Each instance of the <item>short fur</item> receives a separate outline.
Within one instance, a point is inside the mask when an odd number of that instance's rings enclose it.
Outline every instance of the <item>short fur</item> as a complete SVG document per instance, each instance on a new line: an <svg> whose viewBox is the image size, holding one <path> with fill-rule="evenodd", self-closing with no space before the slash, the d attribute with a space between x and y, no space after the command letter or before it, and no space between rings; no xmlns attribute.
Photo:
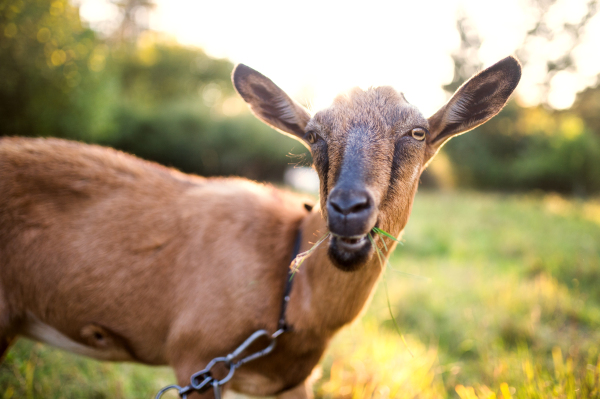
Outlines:
<svg viewBox="0 0 600 399"><path fill-rule="evenodd" d="M109 149L53 139L0 138L0 336L0 353L6 350L14 336L23 335L90 356L111 360L132 360L148 364L169 364L174 368L180 385L186 385L193 373L203 368L211 358L227 354L257 329L275 330L293 243L301 230L303 251L329 230L330 192L337 190L340 201L365 198L365 204L340 217L344 228L367 234L375 224L398 237L407 223L420 174L444 140L484 122L500 110L517 83L520 69L515 58L507 58L466 83L445 107L428 120L399 93L389 87L355 90L337 98L331 107L311 116L268 79L247 66L239 65L232 75L235 87L261 120L302 141L311 149L321 181L320 204L310 210L303 197L270 186L233 178L204 178L188 175ZM383 270L369 245L350 251L345 234L337 235L316 250L297 272L286 317L293 330L282 335L273 354L242 366L227 387L250 395L276 395L280 398L306 398L311 395L307 380L335 332L358 316L368 301ZM410 133L416 127L428 130L426 140L416 140Z"/></svg>

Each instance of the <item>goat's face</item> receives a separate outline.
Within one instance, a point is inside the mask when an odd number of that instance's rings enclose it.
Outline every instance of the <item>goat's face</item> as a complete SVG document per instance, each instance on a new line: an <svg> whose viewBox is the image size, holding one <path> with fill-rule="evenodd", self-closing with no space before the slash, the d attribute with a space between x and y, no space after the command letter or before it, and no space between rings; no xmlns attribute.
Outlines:
<svg viewBox="0 0 600 399"><path fill-rule="evenodd" d="M330 256L336 265L345 270L353 270L363 264L372 254L372 245L367 236L375 225L394 232L390 225L390 221L407 217L421 171L426 147L425 136L428 129L428 121L416 108L407 103L402 94L389 87L382 87L365 91L357 89L336 98L332 106L315 114L306 125L307 139L321 183L320 188L321 208L332 236L329 249Z"/></svg>
<svg viewBox="0 0 600 399"><path fill-rule="evenodd" d="M331 106L311 117L305 109L292 100L268 78L240 63L233 72L233 84L257 117L282 132L298 139L310 149L320 180L320 193L321 209L332 236L329 247L329 256L337 267L346 271L358 270L374 253L368 235L375 226L398 234L407 223L420 174L445 141L454 136L467 131L485 122L500 111L520 79L520 65L516 59L508 57L475 76L459 89L447 104L428 120L399 93L389 87L372 88L366 91L355 89L336 98Z"/></svg>

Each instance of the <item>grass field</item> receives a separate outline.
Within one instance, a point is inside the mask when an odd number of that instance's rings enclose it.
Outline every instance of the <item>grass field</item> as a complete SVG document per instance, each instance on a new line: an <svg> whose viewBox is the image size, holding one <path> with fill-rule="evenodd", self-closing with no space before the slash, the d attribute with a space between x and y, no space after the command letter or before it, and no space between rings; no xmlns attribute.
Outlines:
<svg viewBox="0 0 600 399"><path fill-rule="evenodd" d="M385 276L365 317L337 336L322 362L321 376L315 385L316 396L324 398L561 398L600 398L600 201L566 199L553 195L504 195L455 192L449 193L420 192L417 197L412 216L403 238L405 245L397 247ZM21 339L12 349L0 369L0 398L152 398L159 387L175 381L170 370L127 364L99 363ZM389 296L394 314L406 339L406 346L392 327L383 282L388 285Z"/></svg>

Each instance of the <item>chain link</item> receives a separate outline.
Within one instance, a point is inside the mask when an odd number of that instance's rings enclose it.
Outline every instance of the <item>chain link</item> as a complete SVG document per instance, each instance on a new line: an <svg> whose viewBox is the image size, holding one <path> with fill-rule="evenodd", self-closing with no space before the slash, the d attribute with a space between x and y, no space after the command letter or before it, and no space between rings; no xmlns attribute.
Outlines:
<svg viewBox="0 0 600 399"><path fill-rule="evenodd" d="M165 392L172 389L176 389L181 399L186 399L188 394L192 392L204 393L212 387L214 392L215 399L221 399L221 387L226 383L230 381L234 374L236 369L244 364L264 356L272 352L276 344L276 339L286 330L281 328L271 335L265 330L258 330L251 335L239 346L231 353L224 357L218 357L211 360L204 369L192 375L189 385L182 387L175 385L170 385L160 390L154 399L160 399ZM267 347L261 350L235 361L246 349L260 338L269 338L271 342ZM228 374L220 380L213 377L211 373L212 368L219 363L223 363L228 370Z"/></svg>

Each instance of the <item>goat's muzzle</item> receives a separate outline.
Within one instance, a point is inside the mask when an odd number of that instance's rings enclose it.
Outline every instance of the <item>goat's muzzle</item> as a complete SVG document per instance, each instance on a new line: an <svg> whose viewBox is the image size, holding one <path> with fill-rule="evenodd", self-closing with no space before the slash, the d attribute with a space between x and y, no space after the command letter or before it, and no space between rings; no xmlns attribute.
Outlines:
<svg viewBox="0 0 600 399"><path fill-rule="evenodd" d="M349 271L356 270L366 262L370 256L372 248L370 241L367 236L377 221L377 211L372 194L366 188L353 188L335 187L331 192L327 201L328 228L332 235L329 251L330 257L336 266L342 270Z"/></svg>

